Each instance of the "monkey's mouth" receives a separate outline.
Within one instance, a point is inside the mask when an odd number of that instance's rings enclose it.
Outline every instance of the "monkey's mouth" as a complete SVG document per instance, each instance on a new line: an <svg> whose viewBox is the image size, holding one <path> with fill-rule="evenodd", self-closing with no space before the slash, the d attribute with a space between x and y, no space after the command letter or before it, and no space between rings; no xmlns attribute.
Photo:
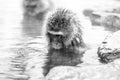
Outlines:
<svg viewBox="0 0 120 80"><path fill-rule="evenodd" d="M55 49L61 49L62 48L62 44L57 42L53 42L55 43L52 43L52 47Z"/></svg>

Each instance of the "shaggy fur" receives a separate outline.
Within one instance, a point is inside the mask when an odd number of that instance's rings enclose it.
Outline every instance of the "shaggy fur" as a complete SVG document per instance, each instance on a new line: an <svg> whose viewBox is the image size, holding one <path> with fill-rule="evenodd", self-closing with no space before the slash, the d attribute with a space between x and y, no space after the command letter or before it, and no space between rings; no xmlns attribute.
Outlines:
<svg viewBox="0 0 120 80"><path fill-rule="evenodd" d="M56 66L64 65L69 66L76 66L78 64L82 63L81 58L83 55L85 51L85 45L82 39L82 35L81 26L79 21L74 13L68 10L64 9L57 9L57 11L51 15L48 19L48 21L46 27L47 27L46 34L48 41L48 51L47 56L48 56L46 64L44 67L44 75L46 76L51 68L55 67Z"/></svg>

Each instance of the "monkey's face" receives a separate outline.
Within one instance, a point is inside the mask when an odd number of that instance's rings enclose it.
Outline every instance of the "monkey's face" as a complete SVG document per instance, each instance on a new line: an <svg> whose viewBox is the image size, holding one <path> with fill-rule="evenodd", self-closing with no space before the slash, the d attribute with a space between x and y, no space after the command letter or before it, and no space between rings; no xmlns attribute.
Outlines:
<svg viewBox="0 0 120 80"><path fill-rule="evenodd" d="M37 14L38 14L38 13L43 11L45 5L44 4L42 1L43 0L26 0L23 2L23 6L25 10L25 13L26 11L29 15L33 15L33 16Z"/></svg>
<svg viewBox="0 0 120 80"><path fill-rule="evenodd" d="M64 48L68 48L74 44L74 46L72 47L76 46L77 43L77 46L79 42L80 44L80 39L78 42L79 37L81 37L81 31L82 30L78 29L78 25L80 28L79 22L72 12L68 10L62 9L58 9L57 12L53 13L48 19L48 22L46 26L47 26L47 30L45 31L47 31L47 35L49 42L50 46L57 49ZM80 36L77 35L79 34Z"/></svg>
<svg viewBox="0 0 120 80"><path fill-rule="evenodd" d="M56 49L61 49L59 48L68 47L66 45L67 41L69 41L71 37L73 32L73 28L71 26L69 19L68 20L64 18L63 18L55 17L57 18L53 18L53 19L49 21L48 25L47 29L48 27L47 32L47 33L49 41L50 46Z"/></svg>
<svg viewBox="0 0 120 80"><path fill-rule="evenodd" d="M47 34L49 41L49 46L55 49L59 49L63 48L64 44L63 40L64 38L64 36L62 32L60 32L48 31Z"/></svg>

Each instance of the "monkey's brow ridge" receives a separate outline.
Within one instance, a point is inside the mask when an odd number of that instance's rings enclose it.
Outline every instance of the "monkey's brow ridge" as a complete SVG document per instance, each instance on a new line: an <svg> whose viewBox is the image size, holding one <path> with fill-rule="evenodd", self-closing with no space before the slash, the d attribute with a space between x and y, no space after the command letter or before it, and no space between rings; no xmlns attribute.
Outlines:
<svg viewBox="0 0 120 80"><path fill-rule="evenodd" d="M55 35L64 35L63 32L59 31L59 32L52 31L48 31L48 33Z"/></svg>

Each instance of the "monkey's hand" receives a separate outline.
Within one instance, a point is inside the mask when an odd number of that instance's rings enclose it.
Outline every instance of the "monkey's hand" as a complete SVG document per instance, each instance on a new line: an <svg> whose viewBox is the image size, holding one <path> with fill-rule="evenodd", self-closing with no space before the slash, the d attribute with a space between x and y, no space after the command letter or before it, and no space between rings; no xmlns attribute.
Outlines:
<svg viewBox="0 0 120 80"><path fill-rule="evenodd" d="M76 46L79 47L82 43L82 39L80 35L75 35L75 37L71 40L71 44L72 46Z"/></svg>

